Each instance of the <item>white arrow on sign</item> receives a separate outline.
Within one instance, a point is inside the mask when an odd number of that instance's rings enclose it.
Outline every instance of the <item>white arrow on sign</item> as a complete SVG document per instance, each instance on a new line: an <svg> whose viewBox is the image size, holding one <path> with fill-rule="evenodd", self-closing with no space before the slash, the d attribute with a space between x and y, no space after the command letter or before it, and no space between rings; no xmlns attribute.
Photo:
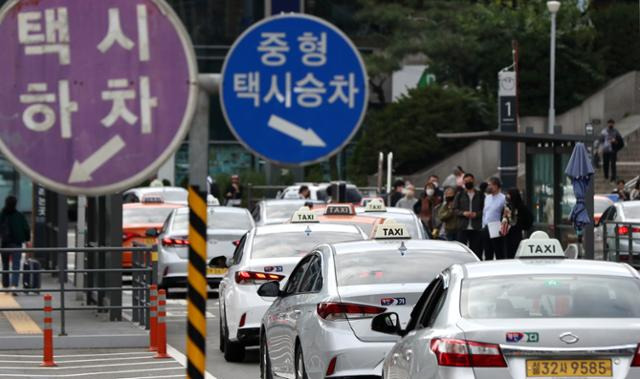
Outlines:
<svg viewBox="0 0 640 379"><path fill-rule="evenodd" d="M326 143L310 128L306 129L288 121L275 115L271 115L268 124L268 126L290 137L300 141L303 146L318 147L325 147Z"/></svg>
<svg viewBox="0 0 640 379"><path fill-rule="evenodd" d="M99 168L112 158L125 147L125 143L119 135L116 135L109 140L106 144L101 147L83 162L75 161L68 182L71 183L80 183L92 180L92 174Z"/></svg>

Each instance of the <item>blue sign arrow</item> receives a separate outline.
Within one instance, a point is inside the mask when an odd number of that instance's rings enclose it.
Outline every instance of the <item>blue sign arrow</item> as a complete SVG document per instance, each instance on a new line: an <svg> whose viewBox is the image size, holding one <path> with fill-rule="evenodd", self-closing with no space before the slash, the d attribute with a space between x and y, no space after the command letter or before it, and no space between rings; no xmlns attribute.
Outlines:
<svg viewBox="0 0 640 379"><path fill-rule="evenodd" d="M252 26L234 43L225 61L222 73L221 96L222 109L231 131L244 146L266 160L285 165L305 165L321 161L338 152L348 143L358 130L366 111L368 100L368 81L362 58L353 44L342 32L328 22L312 16L300 14L286 14L264 20Z"/></svg>

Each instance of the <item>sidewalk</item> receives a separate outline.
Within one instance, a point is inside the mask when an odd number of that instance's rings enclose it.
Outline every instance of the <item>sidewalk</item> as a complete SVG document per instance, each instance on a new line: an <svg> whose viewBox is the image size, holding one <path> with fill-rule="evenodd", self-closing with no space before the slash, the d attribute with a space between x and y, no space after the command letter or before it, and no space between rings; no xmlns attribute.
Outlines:
<svg viewBox="0 0 640 379"><path fill-rule="evenodd" d="M16 352L0 352L0 378L54 378L91 377L96 379L125 378L129 379L140 378L172 378L185 377L186 373L183 362L175 359L153 359L154 353L147 352L143 349L104 349L100 350L58 350L55 359L56 367L39 367L43 356L36 351Z"/></svg>
<svg viewBox="0 0 640 379"><path fill-rule="evenodd" d="M58 349L103 348L143 348L148 347L149 339L147 331L135 324L128 321L110 322L107 313L98 313L94 310L65 311L65 326L66 336L60 336L61 326L60 311L53 311L53 321L54 347ZM42 349L43 341L41 329L44 315L42 311L3 312L1 308L43 308L43 296L46 291L42 291L38 294L21 294L17 296L12 296L8 294L0 294L0 353L4 350L29 349ZM65 293L65 306L70 307L84 307L84 303L77 301L75 292ZM57 280L43 273L42 282L42 288L58 288ZM57 308L60 304L60 292L51 292L53 299L53 307ZM73 287L69 282L68 287Z"/></svg>

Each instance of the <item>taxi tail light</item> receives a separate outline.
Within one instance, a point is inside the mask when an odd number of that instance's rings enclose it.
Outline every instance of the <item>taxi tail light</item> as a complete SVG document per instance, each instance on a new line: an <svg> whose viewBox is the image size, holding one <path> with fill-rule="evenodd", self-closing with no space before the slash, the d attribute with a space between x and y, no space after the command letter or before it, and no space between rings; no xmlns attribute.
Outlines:
<svg viewBox="0 0 640 379"><path fill-rule="evenodd" d="M326 376L330 376L334 374L337 362L337 357L333 357L329 363L329 364L326 371Z"/></svg>
<svg viewBox="0 0 640 379"><path fill-rule="evenodd" d="M235 275L235 279L236 283L241 284L257 284L264 283L272 281L281 281L286 277L282 275L268 273L247 271L238 271Z"/></svg>
<svg viewBox="0 0 640 379"><path fill-rule="evenodd" d="M246 313L243 313L240 319L239 323L239 327L243 327L245 325L246 321Z"/></svg>
<svg viewBox="0 0 640 379"><path fill-rule="evenodd" d="M617 231L618 235L627 235L629 232L629 228L630 227L622 225L624 226L618 226Z"/></svg>
<svg viewBox="0 0 640 379"><path fill-rule="evenodd" d="M633 360L631 364L632 367L640 367L640 345L638 345L637 349L636 347L636 352L634 356Z"/></svg>
<svg viewBox="0 0 640 379"><path fill-rule="evenodd" d="M455 339L433 339L431 343L431 349L436 356L440 366L467 367L507 367L506 363L500 349L499 345Z"/></svg>
<svg viewBox="0 0 640 379"><path fill-rule="evenodd" d="M162 244L163 246L172 247L180 247L187 246L190 244L188 239L184 238L163 238L162 240Z"/></svg>
<svg viewBox="0 0 640 379"><path fill-rule="evenodd" d="M329 303L321 303L317 305L317 312L320 317L326 320L345 320L349 318L353 319L366 318L370 318L376 315L384 312L386 308L368 305L348 303L335 303L331 302Z"/></svg>

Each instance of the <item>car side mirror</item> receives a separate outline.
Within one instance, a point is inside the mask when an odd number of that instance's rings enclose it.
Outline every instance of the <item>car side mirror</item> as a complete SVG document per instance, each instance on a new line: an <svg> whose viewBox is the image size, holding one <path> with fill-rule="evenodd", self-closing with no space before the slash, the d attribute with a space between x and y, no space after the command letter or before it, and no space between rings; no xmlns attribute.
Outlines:
<svg viewBox="0 0 640 379"><path fill-rule="evenodd" d="M153 228L150 228L145 231L145 235L148 237L157 237L159 234L157 229Z"/></svg>
<svg viewBox="0 0 640 379"><path fill-rule="evenodd" d="M275 281L270 281L272 282L265 283L260 286L257 292L259 296L266 297L278 297L281 295L279 282Z"/></svg>
<svg viewBox="0 0 640 379"><path fill-rule="evenodd" d="M386 334L393 335L402 335L402 330L400 324L399 315L393 311L388 313L383 313L376 316L372 319L371 328L374 331Z"/></svg>
<svg viewBox="0 0 640 379"><path fill-rule="evenodd" d="M209 266L211 267L220 268L228 268L228 260L226 256L220 256L212 258L209 262Z"/></svg>

